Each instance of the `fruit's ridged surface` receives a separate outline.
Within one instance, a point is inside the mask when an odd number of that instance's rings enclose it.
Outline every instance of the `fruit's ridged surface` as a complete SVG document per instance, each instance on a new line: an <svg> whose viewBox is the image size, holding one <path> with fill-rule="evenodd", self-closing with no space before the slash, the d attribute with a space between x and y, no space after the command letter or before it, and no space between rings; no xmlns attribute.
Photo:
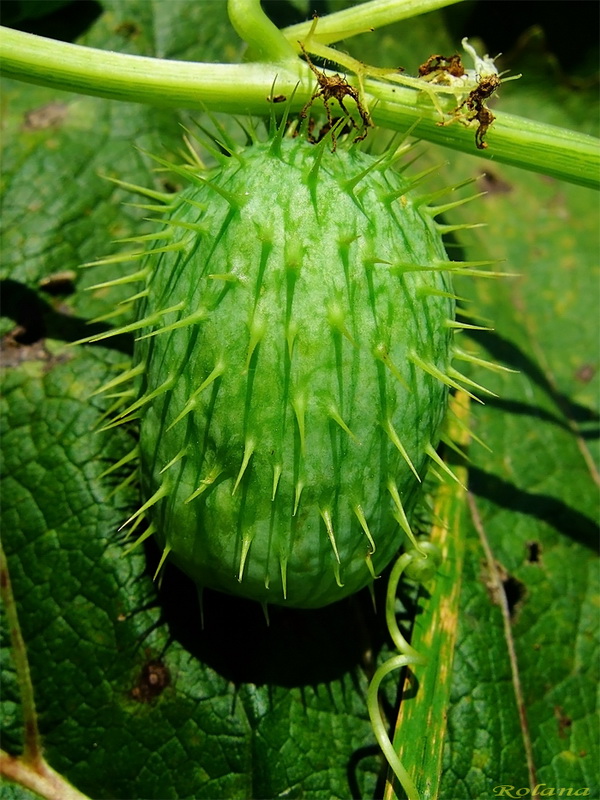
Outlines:
<svg viewBox="0 0 600 800"><path fill-rule="evenodd" d="M149 517L170 558L200 584L268 602L314 608L340 599L365 585L388 564L398 548L419 487L414 471L423 477L446 409L447 386L422 365L446 374L449 366L454 308L448 274L434 267L447 258L433 219L404 193L409 183L356 148L332 152L299 139L282 140L279 147L259 143L233 157L216 172L191 179L194 184L175 199L167 223L169 251L149 254L142 270L146 282L141 315L149 324L137 334L134 365L143 370L137 413L141 414L140 451L142 483ZM353 187L351 179L372 167Z"/></svg>

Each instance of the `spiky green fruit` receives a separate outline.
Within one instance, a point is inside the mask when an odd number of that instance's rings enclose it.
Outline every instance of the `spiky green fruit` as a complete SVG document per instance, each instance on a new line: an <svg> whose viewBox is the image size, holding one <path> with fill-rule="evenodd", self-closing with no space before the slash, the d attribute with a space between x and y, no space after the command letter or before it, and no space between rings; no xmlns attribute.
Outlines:
<svg viewBox="0 0 600 800"><path fill-rule="evenodd" d="M432 210L411 195L410 184L388 165L354 147L336 149L278 137L233 154L211 173L189 172L190 187L170 199L163 236L135 276L144 281L137 333L132 374L141 380L139 398L120 416L141 418L139 450L144 513L169 557L198 584L270 603L313 608L336 601L368 584L391 560L411 527L408 521L430 458L435 458L450 385L456 385L451 367L454 306L446 256Z"/></svg>

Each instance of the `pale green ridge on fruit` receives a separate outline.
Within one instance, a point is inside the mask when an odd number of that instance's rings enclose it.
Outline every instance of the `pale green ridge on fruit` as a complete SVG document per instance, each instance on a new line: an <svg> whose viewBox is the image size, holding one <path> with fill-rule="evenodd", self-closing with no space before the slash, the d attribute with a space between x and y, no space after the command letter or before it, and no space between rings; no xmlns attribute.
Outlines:
<svg viewBox="0 0 600 800"><path fill-rule="evenodd" d="M135 239L157 242L149 254L130 253L122 259L143 259L141 269L108 285L138 280L144 287L132 297L139 307L138 321L88 339L94 342L123 331L137 333L133 367L102 388L111 391L126 381L137 380L138 392L121 397L112 425L140 418L140 476L145 502L125 524L147 518L167 556L201 585L263 601L312 608L336 601L368 584L393 558L406 534L412 539L409 517L430 462L450 472L436 453L450 387L464 389L465 378L451 367L456 329L450 272L486 275L487 262L448 262L434 216L456 203L433 207L411 193L411 182L358 147L315 146L300 138L283 138L279 132L270 141L233 152L212 172L181 168L191 185L176 196L168 195L163 231Z"/></svg>

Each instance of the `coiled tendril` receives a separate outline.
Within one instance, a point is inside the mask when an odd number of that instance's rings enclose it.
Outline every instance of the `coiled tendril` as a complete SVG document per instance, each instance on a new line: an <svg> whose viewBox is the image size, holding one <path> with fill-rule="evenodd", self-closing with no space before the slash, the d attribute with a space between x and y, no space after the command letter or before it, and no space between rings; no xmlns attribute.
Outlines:
<svg viewBox="0 0 600 800"><path fill-rule="evenodd" d="M410 579L423 583L432 579L437 571L441 562L441 556L437 546L428 541L421 541L418 549L411 549L398 558L391 572L387 589L385 614L389 633L400 654L390 658L376 670L369 687L367 697L367 705L374 733L387 761L407 795L408 800L419 800L420 796L413 780L403 765L391 742L379 707L378 696L379 687L383 679L391 672L406 666L427 664L427 657L419 653L409 644L400 631L396 621L395 602L398 584L403 573Z"/></svg>

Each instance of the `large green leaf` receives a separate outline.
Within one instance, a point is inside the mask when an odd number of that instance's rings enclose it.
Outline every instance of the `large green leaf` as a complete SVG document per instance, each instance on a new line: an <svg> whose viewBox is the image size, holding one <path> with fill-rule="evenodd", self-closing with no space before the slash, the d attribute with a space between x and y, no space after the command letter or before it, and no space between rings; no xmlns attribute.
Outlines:
<svg viewBox="0 0 600 800"><path fill-rule="evenodd" d="M151 579L160 557L151 544L128 555L117 528L136 505L136 489L122 481L128 470L102 474L133 447L132 431L97 432L107 403L89 394L126 361L132 344L126 337L107 346L66 347L89 331L86 320L111 310L123 295L113 290L84 291L115 269L78 271L78 265L117 250L113 240L146 231L145 212L127 205L132 196L104 179L103 174L169 191L174 179L153 169L146 152L177 152L186 115L6 83L3 215L3 466L2 531L32 677L46 757L51 765L89 796L112 798L380 797L386 790L364 699L372 667L392 650L367 595L315 612L272 611L268 628L259 607L210 593L204 599L204 628L193 587L171 568L159 587ZM439 796L445 800L492 797L496 786L589 788L588 796L599 797L594 691L597 674L597 536L598 200L591 191L430 148L426 158L452 161L441 173L445 182L476 177L487 198L455 212L449 222L485 221L488 227L459 233L454 243L471 258L505 258L499 268L520 277L460 284L458 293L473 300L472 309L494 321L495 333L462 334L463 345L520 373L468 373L499 394L471 412L472 426L492 450L470 446L470 499L455 532L462 546L452 551L464 564L458 613L440 619L435 610L459 599L447 580L461 573L452 566L439 578L447 596L406 600L407 608L425 608L414 633L422 648L444 653L443 675L452 668L445 622L459 638L446 694L431 691L431 676L415 670L422 687L406 693L398 735L405 760L428 773L440 758L417 745L431 726L446 736ZM104 2L104 12L82 41L97 47L180 59L238 60L241 52L221 2ZM502 92L503 109L563 124L591 132L593 92L557 84L548 60L525 49L511 67L527 74ZM365 61L405 64L411 72L431 53L453 50L442 16L433 15L379 32L373 41L348 42ZM5 750L18 755L23 738L17 679L5 633L2 706ZM391 677L385 686L391 727L397 689ZM432 696L436 713L420 717L419 698ZM11 783L6 796L22 799L32 795ZM446 18L459 27L461 6Z"/></svg>
<svg viewBox="0 0 600 800"><path fill-rule="evenodd" d="M531 783L554 787L588 788L590 796L599 796L597 761L598 737L594 696L598 675L598 561L598 338L598 196L548 179L492 166L483 184L489 193L484 201L486 227L473 236L473 251L487 251L503 261L502 268L519 276L494 283L459 284L458 292L471 298L478 313L494 321L495 333L475 336L487 357L519 370L519 375L495 375L485 383L499 395L474 414L474 424L492 451L474 450L470 476L473 516L479 537L472 539L466 568L472 576L464 586L461 634L455 662L456 686L449 718L446 773L443 787L449 796L482 796L492 783L529 785L516 777L527 769ZM531 86L543 80L543 62L524 84L522 97L516 90L506 104L519 114L537 99L540 117L557 118L559 97ZM505 746L511 742L502 723L508 708L520 725L523 756L517 764ZM569 99L571 124L584 128L589 122L585 98ZM496 674L496 678L467 688L459 676Z"/></svg>

